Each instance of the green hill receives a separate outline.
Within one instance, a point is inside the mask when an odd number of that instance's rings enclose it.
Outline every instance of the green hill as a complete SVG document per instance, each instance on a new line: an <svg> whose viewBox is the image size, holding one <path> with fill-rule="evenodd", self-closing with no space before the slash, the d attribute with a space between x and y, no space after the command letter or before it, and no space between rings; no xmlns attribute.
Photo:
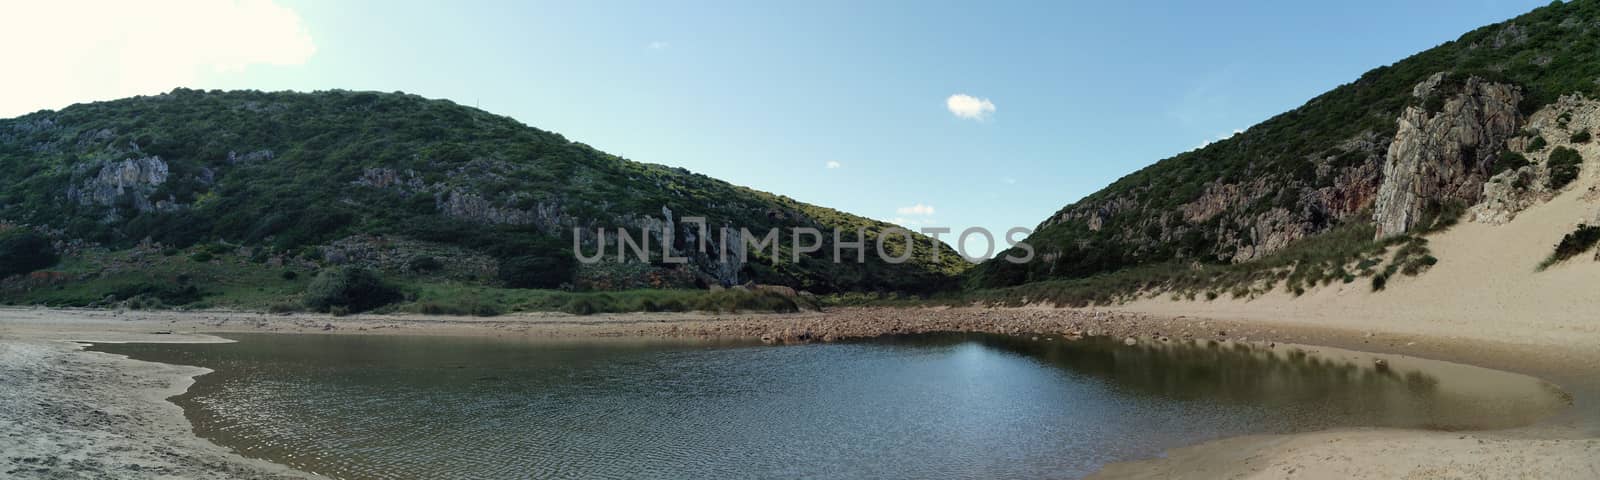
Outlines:
<svg viewBox="0 0 1600 480"><path fill-rule="evenodd" d="M179 89L166 94L79 105L0 121L0 229L35 231L49 239L64 257L60 266L44 269L72 278L44 289L60 289L137 270L222 282L239 271L216 271L217 264L253 268L311 273L332 266L358 266L419 284L449 284L470 287L534 287L594 291L646 288L701 288L750 282L783 285L814 292L873 291L927 292L946 288L967 264L949 252L930 262L929 240L918 235L918 252L909 263L889 264L870 254L864 264L831 262L831 247L789 263L788 236L779 241L785 261L774 265L764 256L742 263L695 252L694 228L677 228L673 238L654 237L653 262L616 262L614 253L601 265L573 263L573 228L582 229L586 253L595 251L595 228L659 231L687 216L705 216L713 227L842 229L848 242L859 227L874 239L888 224L730 184L682 169L629 161L505 117L444 101L397 93L334 91L312 93L212 92ZM14 276L0 294L16 302L84 303L118 293L88 289L67 300L41 294L41 286ZM688 265L659 262L662 240L691 256ZM284 285L278 296L294 297L301 286ZM248 291L250 281L233 286Z"/></svg>
<svg viewBox="0 0 1600 480"><path fill-rule="evenodd" d="M1093 296L1068 295L1076 301L1104 295L1108 289L1122 292L1175 287L1223 289L1273 277L1273 281L1288 279L1291 273L1316 279L1348 278L1360 272L1348 265L1383 245L1378 237L1393 237L1445 226L1466 207L1482 200L1483 186L1500 173L1521 166L1522 151L1508 146L1543 142L1539 132L1524 129L1528 115L1573 93L1595 98L1600 88L1600 1L1555 2L1508 21L1479 28L1452 41L1380 68L1225 140L1159 161L1065 207L1043 221L1028 240L1040 253L1035 261L1020 265L993 260L969 271L968 286L988 289L1057 280L1053 291L1088 289L1087 279L1097 278ZM1343 232L1336 241L1316 239L1330 232ZM1463 130L1474 134L1472 138L1457 138Z"/></svg>

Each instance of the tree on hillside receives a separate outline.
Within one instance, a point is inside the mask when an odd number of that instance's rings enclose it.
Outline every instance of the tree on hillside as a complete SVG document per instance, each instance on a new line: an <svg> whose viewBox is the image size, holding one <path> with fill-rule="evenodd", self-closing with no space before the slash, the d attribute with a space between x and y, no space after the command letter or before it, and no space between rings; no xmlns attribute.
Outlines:
<svg viewBox="0 0 1600 480"><path fill-rule="evenodd" d="M28 273L55 264L59 258L55 252L49 239L35 232L21 229L0 232L0 279L15 274Z"/></svg>

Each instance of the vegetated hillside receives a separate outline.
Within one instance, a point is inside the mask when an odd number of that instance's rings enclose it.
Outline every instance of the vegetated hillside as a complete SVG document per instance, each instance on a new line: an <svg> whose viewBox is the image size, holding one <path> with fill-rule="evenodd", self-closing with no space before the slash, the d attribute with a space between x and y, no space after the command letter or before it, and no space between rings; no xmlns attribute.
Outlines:
<svg viewBox="0 0 1600 480"><path fill-rule="evenodd" d="M969 287L1001 287L1054 279L1080 279L1136 267L1182 271L1208 264L1225 265L1267 258L1296 242L1346 226L1369 225L1376 237L1392 237L1438 226L1485 199L1484 187L1495 176L1522 166L1519 154L1530 144L1543 144L1540 132L1526 129L1528 115L1573 93L1594 98L1600 87L1600 1L1556 2L1508 21L1476 29L1455 40L1378 69L1228 139L1160 161L1066 207L1042 222L1028 241L1039 251L1035 261L1021 265L993 260L969 271ZM1170 275L1143 275L1128 286L1138 289L1169 280ZM1337 247L1337 251L1362 251L1370 246ZM1292 266L1294 258L1274 260Z"/></svg>
<svg viewBox="0 0 1600 480"><path fill-rule="evenodd" d="M926 291L947 288L966 263L949 251L931 261L930 240L917 234L917 253L909 263L889 265L870 252L865 264L831 262L832 241L797 264L789 262L789 227L841 228L848 242L859 227L872 239L891 225L731 184L681 169L626 160L508 118L445 101L398 93L335 91L311 93L176 90L166 94L79 105L0 121L0 228L32 230L48 236L69 264L89 252L132 252L124 256L95 254L99 266L72 274L77 279L148 267L149 253L182 254L197 264L217 262L212 257L237 256L259 265L307 270L351 264L384 271L483 285L601 290L660 287L696 288L750 282L785 285L820 293L845 290ZM774 266L764 254L746 263L718 259L714 229L710 253L698 253L695 228L680 226L684 216L706 216L713 227L782 228L782 261ZM583 229L584 253L595 252L595 228L657 231L650 240L653 262L617 262L615 245L602 265L578 265L573 259L573 228ZM665 239L690 260L685 266L661 263L660 245ZM904 240L893 236L888 248L897 254ZM677 224L673 238L658 232Z"/></svg>

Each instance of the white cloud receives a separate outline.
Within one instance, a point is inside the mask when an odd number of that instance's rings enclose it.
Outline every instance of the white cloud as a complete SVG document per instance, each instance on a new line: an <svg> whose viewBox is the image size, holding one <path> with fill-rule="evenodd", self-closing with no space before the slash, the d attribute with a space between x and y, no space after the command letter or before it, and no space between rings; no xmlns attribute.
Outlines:
<svg viewBox="0 0 1600 480"><path fill-rule="evenodd" d="M661 50L670 47L670 43L663 41L653 41L647 45L647 48L654 50Z"/></svg>
<svg viewBox="0 0 1600 480"><path fill-rule="evenodd" d="M837 169L842 167L842 164L839 162L830 160L825 163L825 167L828 169Z"/></svg>
<svg viewBox="0 0 1600 480"><path fill-rule="evenodd" d="M180 86L193 86L203 72L236 73L252 65L301 65L317 51L309 32L297 13L270 0L178 0L155 2L66 1L20 2L9 5L0 20L0 45L6 45L7 96L0 97L0 117L14 116L46 108L57 109L74 103L164 92Z"/></svg>
<svg viewBox="0 0 1600 480"><path fill-rule="evenodd" d="M1013 185L1017 183L1017 178L1007 177L1002 179L1003 182L1007 184Z"/></svg>
<svg viewBox="0 0 1600 480"><path fill-rule="evenodd" d="M1230 138L1239 134L1243 133L1244 129L1234 129L1231 133L1221 134L1214 138L1206 140L1199 144L1195 149L1203 148L1213 143Z"/></svg>
<svg viewBox="0 0 1600 480"><path fill-rule="evenodd" d="M896 217L889 220L889 222L903 227L909 227L913 228L921 226L922 222L919 220L909 219L901 217Z"/></svg>
<svg viewBox="0 0 1600 480"><path fill-rule="evenodd" d="M912 206L897 208L896 212L901 215L912 215L927 216L935 214L935 208L932 206L918 203Z"/></svg>
<svg viewBox="0 0 1600 480"><path fill-rule="evenodd" d="M976 120L985 120L996 111L995 105L988 99L958 93L950 96L946 100L946 108L957 117Z"/></svg>

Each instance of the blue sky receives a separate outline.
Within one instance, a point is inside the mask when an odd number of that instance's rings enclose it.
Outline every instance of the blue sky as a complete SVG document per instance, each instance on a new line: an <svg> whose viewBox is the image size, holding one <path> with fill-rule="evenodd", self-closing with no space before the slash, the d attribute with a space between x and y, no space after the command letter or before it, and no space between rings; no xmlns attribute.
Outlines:
<svg viewBox="0 0 1600 480"><path fill-rule="evenodd" d="M438 2L247 0L153 16L143 30L110 13L99 30L136 29L62 48L43 41L21 64L46 75L6 89L0 116L182 86L204 88L399 90L481 107L633 160L684 167L738 184L913 227L1032 227L1055 210L1138 168L1257 123L1380 66L1541 5L1532 1L1214 2L630 2ZM87 9L69 5L11 16L0 25L19 38L46 30L65 34L97 28ZM970 95L978 108L957 116L946 102L955 94Z"/></svg>

